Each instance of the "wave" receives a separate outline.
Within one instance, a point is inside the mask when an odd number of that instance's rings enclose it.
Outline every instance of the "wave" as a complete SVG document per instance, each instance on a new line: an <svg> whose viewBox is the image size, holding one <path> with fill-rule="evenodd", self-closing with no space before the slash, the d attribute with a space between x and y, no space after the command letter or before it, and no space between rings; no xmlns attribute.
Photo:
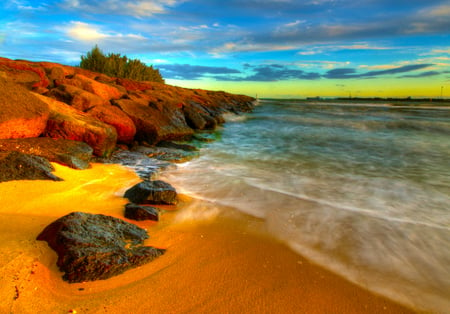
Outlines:
<svg viewBox="0 0 450 314"><path fill-rule="evenodd" d="M450 282L448 266L450 254L447 241L450 236L450 230L447 226L406 218L393 217L383 212L349 206L273 188L245 177L239 177L225 168L213 173L208 172L208 180L202 180L196 188L183 182L183 176L197 182L201 176L195 176L201 169L192 169L192 164L183 170L188 172L175 174L169 179L176 188L197 199L205 200L209 203L194 202L191 207L181 212L177 218L182 221L201 221L213 219L231 208L265 220L269 232L302 255L370 290L380 293L417 308L432 308L438 313L450 304L446 298ZM177 182L177 178L182 178L181 182Z"/></svg>

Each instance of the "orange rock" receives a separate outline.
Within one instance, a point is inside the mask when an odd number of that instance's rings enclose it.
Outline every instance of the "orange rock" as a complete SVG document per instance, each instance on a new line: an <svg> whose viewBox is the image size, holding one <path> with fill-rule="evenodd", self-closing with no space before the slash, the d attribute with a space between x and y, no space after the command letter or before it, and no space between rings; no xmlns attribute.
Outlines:
<svg viewBox="0 0 450 314"><path fill-rule="evenodd" d="M64 76L71 76L75 74L76 68L77 67L68 66L56 63L50 62L39 62L35 63L42 67L47 71L49 71L53 68L59 68L63 70Z"/></svg>
<svg viewBox="0 0 450 314"><path fill-rule="evenodd" d="M120 109L118 107L107 104L108 105L96 106L86 112L90 116L94 117L103 122L114 127L117 133L117 142L126 144L130 144L133 142L136 132L136 128L134 123L132 119Z"/></svg>
<svg viewBox="0 0 450 314"><path fill-rule="evenodd" d="M29 88L45 88L49 86L49 81L43 68L31 62L25 61L17 61L4 58L0 58L0 71L4 72L9 79L17 83L19 83Z"/></svg>
<svg viewBox="0 0 450 314"><path fill-rule="evenodd" d="M40 99L48 105L50 109L50 114L44 135L52 138L61 139L67 139L85 142L93 148L95 156L109 156L115 147L117 139L117 133L115 128L100 121L64 103L42 95L35 94Z"/></svg>
<svg viewBox="0 0 450 314"><path fill-rule="evenodd" d="M117 78L116 82L117 84L122 86L128 91L137 91L152 90L155 83L151 82L138 82L130 79L122 78Z"/></svg>
<svg viewBox="0 0 450 314"><path fill-rule="evenodd" d="M121 143L128 144L132 143L136 132L135 126L132 120L122 111L118 107L112 106L110 102L104 99L99 96L74 86L68 85L60 85L48 94L56 99L69 104L76 109L82 111L91 116L103 122L112 126L116 129L118 137L117 141Z"/></svg>
<svg viewBox="0 0 450 314"><path fill-rule="evenodd" d="M48 105L35 97L32 93L22 86L2 79L0 79L0 139L36 137L43 133L46 127L47 121L49 117L49 110Z"/></svg>
<svg viewBox="0 0 450 314"><path fill-rule="evenodd" d="M71 85L82 89L86 91L90 92L99 96L106 100L117 99L122 98L123 94L119 89L113 86L99 82L80 74L76 74L72 79L68 79L56 80L55 83L58 86L63 84L67 85Z"/></svg>
<svg viewBox="0 0 450 314"><path fill-rule="evenodd" d="M156 107L146 104L144 100L139 102L128 99L120 99L113 102L132 119L136 127L136 140L145 141L151 144L157 143L164 140L180 139L193 134L193 130L188 126L181 110L173 106L167 105L162 106L161 111Z"/></svg>

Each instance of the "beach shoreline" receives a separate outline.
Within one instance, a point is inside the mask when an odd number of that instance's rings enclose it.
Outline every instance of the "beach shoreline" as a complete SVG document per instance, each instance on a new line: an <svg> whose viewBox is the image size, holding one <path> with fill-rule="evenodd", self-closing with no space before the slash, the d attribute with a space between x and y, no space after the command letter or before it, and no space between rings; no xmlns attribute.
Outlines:
<svg viewBox="0 0 450 314"><path fill-rule="evenodd" d="M375 295L316 265L309 262L267 234L262 221L224 208L225 215L215 215L201 218L188 215L202 204L182 196L176 211L166 207L159 222L133 222L149 231L150 239L144 244L167 249L167 253L152 262L107 280L71 284L63 281L56 265L56 254L44 242L35 240L38 233L49 223L74 209L121 217L126 200L121 197L124 187L139 180L135 174L121 166L93 164L91 169L80 171L56 165L55 174L65 178L62 182L15 181L0 184L0 194L4 203L10 204L1 211L0 258L1 298L0 313L122 313L131 309L136 313L222 313L226 312L261 313L413 313L413 311L383 297ZM18 202L11 203L19 198L27 190L27 197Z"/></svg>

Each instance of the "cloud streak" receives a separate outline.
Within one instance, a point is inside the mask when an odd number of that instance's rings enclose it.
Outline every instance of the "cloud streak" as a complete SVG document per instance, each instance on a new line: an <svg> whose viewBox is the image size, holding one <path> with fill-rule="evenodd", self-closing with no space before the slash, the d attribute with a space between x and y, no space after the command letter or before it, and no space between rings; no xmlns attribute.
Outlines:
<svg viewBox="0 0 450 314"><path fill-rule="evenodd" d="M324 76L325 78L332 79L344 79L367 78L372 78L381 76L390 75L408 72L414 71L426 68L431 66L434 64L416 64L414 65L408 65L389 69L383 70L379 70L371 71L363 73L357 73L356 69L350 68L341 68L329 70Z"/></svg>
<svg viewBox="0 0 450 314"><path fill-rule="evenodd" d="M66 10L82 10L85 12L96 14L103 14L126 15L137 17L148 17L153 15L166 13L168 8L170 8L183 1L177 0L138 0L133 1L111 0L99 1L101 0L64 0L60 5L60 7Z"/></svg>
<svg viewBox="0 0 450 314"><path fill-rule="evenodd" d="M158 66L158 67L162 74L166 78L172 79L187 80L197 80L212 75L217 78L221 77L221 75L236 74L242 73L238 70L225 67L203 66L184 64L162 64Z"/></svg>
<svg viewBox="0 0 450 314"><path fill-rule="evenodd" d="M245 81L262 82L297 80L341 79L356 79L373 78L387 76L393 76L396 78L422 78L441 74L441 72L435 71L430 71L411 74L406 74L402 76L395 75L418 71L432 66L434 64L420 64L408 65L381 70L377 70L359 73L356 68L339 68L330 70L324 73L314 72L308 72L296 67L287 66L282 64L272 64L256 65L244 64L242 70L225 67L194 66L186 64L163 64L158 66L164 77L171 79L176 79L197 80L207 78L213 78L219 81L230 81L241 82Z"/></svg>

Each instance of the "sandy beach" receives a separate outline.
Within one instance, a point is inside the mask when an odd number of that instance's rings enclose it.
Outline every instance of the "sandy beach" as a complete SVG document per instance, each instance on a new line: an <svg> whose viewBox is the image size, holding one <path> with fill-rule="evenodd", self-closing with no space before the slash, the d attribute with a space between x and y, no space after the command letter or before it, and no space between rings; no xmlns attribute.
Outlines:
<svg viewBox="0 0 450 314"><path fill-rule="evenodd" d="M61 279L62 273L56 268L56 254L43 242L34 240L44 227L56 219L73 211L108 214L123 219L123 205L128 202L121 197L125 189L140 181L136 175L120 166L95 164L88 170L74 170L54 164L56 175L65 178L64 182L30 181L13 181L0 184L0 294L0 313L411 313L415 312L384 298L373 294L320 267L309 262L266 234L262 222L242 214L231 212L224 216L198 220L194 208L203 206L184 197L177 209L163 208L160 222L134 222L147 230L151 238L145 244L168 249L165 255L146 265L107 280L70 284Z"/></svg>

